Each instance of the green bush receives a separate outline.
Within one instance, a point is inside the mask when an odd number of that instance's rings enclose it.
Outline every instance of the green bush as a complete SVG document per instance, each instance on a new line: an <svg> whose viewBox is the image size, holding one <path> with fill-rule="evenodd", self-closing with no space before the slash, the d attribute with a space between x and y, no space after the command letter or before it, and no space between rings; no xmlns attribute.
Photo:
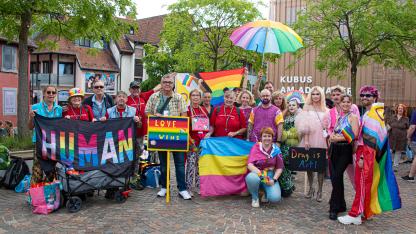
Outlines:
<svg viewBox="0 0 416 234"><path fill-rule="evenodd" d="M32 135L20 138L16 136L17 137L1 137L0 140L0 144L4 145L6 147L11 151L25 150L29 150L34 148L34 144L32 142Z"/></svg>
<svg viewBox="0 0 416 234"><path fill-rule="evenodd" d="M148 79L143 82L142 82L141 86L141 90L144 92L148 91L152 89L157 85L160 83L160 78L150 78Z"/></svg>

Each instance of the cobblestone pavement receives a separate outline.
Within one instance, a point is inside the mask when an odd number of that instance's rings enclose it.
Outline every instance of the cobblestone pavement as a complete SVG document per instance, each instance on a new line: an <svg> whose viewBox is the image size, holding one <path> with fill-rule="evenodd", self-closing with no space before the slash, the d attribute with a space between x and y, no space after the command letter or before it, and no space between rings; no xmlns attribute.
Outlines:
<svg viewBox="0 0 416 234"><path fill-rule="evenodd" d="M292 196L275 205L262 204L260 208L252 208L250 197L233 196L214 198L203 198L197 197L190 201L184 201L178 197L176 188L173 189L171 203L167 205L163 198L156 198L156 189L146 189L142 191L134 191L126 202L121 204L106 200L103 195L91 197L83 205L82 209L77 213L72 214L63 209L49 215L34 215L25 201L25 195L15 193L9 190L0 189L0 233L25 233L29 232L44 233L76 233L119 233L123 232L136 233L235 233L334 233L416 233L415 217L416 209L415 195L416 191L416 183L410 183L402 180L397 176L404 208L394 212L390 212L379 215L359 226L345 226L334 221L328 219L328 204L331 188L330 181L325 179L323 201L319 203L314 200L304 199L303 192L304 173L298 173L296 183L298 188ZM346 180L346 194L347 204L351 204L353 197L351 184ZM398 175L404 175L409 169L409 165L401 165Z"/></svg>

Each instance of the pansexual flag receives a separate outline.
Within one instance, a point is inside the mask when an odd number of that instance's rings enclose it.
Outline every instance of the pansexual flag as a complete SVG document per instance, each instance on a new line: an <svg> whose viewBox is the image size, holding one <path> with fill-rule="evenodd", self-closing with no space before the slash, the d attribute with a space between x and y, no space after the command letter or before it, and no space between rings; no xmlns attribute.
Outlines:
<svg viewBox="0 0 416 234"><path fill-rule="evenodd" d="M203 79L212 91L212 97L211 104L215 106L221 105L224 102L223 97L223 89L227 87L228 88L232 89L236 87L240 87L240 84L243 77L244 72L244 68L239 68L239 69L219 71L215 72L204 72L198 73L199 77Z"/></svg>
<svg viewBox="0 0 416 234"><path fill-rule="evenodd" d="M247 158L254 143L234 138L226 137L214 137L202 140L200 146L202 150L199 160L200 188L201 196L217 196L238 194L242 192L246 191L245 177L247 173Z"/></svg>

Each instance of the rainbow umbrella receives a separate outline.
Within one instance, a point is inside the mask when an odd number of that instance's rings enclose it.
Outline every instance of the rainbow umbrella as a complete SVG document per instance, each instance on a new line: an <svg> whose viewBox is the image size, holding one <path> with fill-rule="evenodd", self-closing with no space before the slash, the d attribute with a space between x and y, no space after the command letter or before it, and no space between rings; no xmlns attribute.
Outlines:
<svg viewBox="0 0 416 234"><path fill-rule="evenodd" d="M257 21L248 23L234 30L230 37L230 38L234 45L239 46L246 50L255 51L262 54L267 53L282 54L288 52L294 52L303 47L303 42L299 35L291 28L281 23L268 20Z"/></svg>

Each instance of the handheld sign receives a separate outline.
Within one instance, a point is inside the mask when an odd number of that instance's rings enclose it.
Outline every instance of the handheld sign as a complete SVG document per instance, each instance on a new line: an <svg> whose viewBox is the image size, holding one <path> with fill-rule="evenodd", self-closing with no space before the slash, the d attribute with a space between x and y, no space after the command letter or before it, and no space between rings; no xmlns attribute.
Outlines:
<svg viewBox="0 0 416 234"><path fill-rule="evenodd" d="M325 170L326 166L326 149L320 148L311 148L307 151L305 148L297 147L289 147L289 169L295 171L308 171L321 172Z"/></svg>
<svg viewBox="0 0 416 234"><path fill-rule="evenodd" d="M161 117L155 116L148 116L148 150L168 151L185 152L189 150L189 117L181 117L165 116Z"/></svg>

